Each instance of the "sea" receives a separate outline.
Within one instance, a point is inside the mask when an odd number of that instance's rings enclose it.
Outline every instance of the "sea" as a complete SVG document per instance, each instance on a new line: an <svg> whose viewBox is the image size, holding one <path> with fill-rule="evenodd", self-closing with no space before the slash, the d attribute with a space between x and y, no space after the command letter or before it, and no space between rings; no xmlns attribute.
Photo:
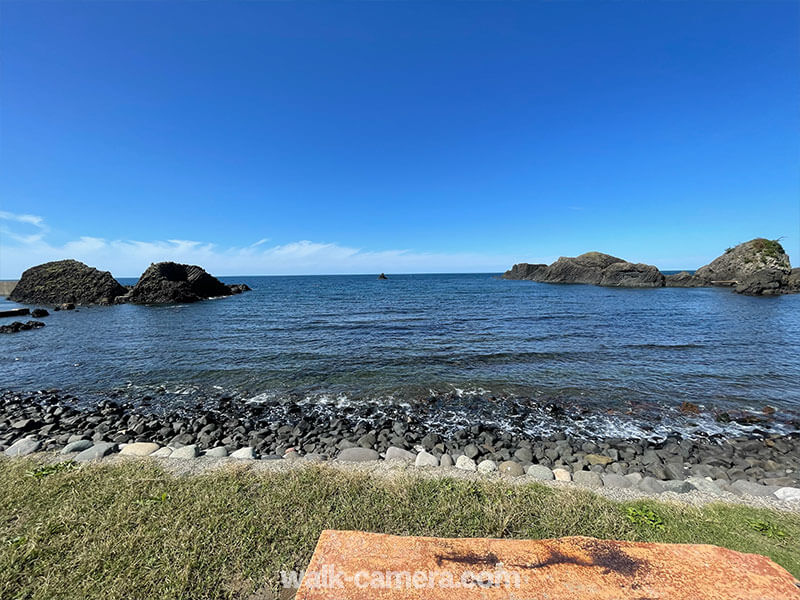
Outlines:
<svg viewBox="0 0 800 600"><path fill-rule="evenodd" d="M210 399L228 396L241 403L275 402L326 408L332 414L357 407L421 412L438 429L485 422L538 435L567 427L592 435L659 437L678 430L691 434L735 434L752 429L794 431L800 424L800 294L772 298L739 296L727 288L624 289L502 280L497 273L393 275L383 281L372 275L233 277L223 281L250 285L252 292L197 303L162 306L121 305L52 312L41 329L0 336L0 390L59 389L88 402L111 395L131 403L144 402L154 410L191 412ZM0 310L18 305L0 299Z"/></svg>

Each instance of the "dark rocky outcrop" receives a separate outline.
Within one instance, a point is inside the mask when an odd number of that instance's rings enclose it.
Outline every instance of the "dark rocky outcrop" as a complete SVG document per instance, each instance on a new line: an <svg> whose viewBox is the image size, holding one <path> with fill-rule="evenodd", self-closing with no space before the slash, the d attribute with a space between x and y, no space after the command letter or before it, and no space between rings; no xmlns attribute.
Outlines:
<svg viewBox="0 0 800 600"><path fill-rule="evenodd" d="M49 316L49 312L46 309L38 308L36 309L35 309L31 312L31 316L35 318L40 318L44 317Z"/></svg>
<svg viewBox="0 0 800 600"><path fill-rule="evenodd" d="M602 277L600 285L614 287L651 288L663 287L665 282L664 275L654 266L641 263L631 263L623 261L610 264L602 270Z"/></svg>
<svg viewBox="0 0 800 600"><path fill-rule="evenodd" d="M75 260L63 260L38 265L25 271L9 297L12 301L31 304L48 304L53 305L66 303L83 304L109 304L114 302L115 298L125 293L125 288L118 283L109 272L95 269Z"/></svg>
<svg viewBox="0 0 800 600"><path fill-rule="evenodd" d="M655 266L638 263L631 263L619 258L598 252L589 252L576 257L562 257L550 265L521 263L516 265L502 276L507 279L522 279L547 283L591 284L613 287L626 287L649 288L664 286L664 277Z"/></svg>
<svg viewBox="0 0 800 600"><path fill-rule="evenodd" d="M378 277L379 280L386 280L389 278L384 274L386 273L381 273Z"/></svg>
<svg viewBox="0 0 800 600"><path fill-rule="evenodd" d="M11 317L24 316L30 314L30 309L26 308L16 308L18 309L13 309L2 311L0 311L0 317Z"/></svg>
<svg viewBox="0 0 800 600"><path fill-rule="evenodd" d="M777 269L763 269L751 274L746 277L736 285L734 292L747 295L777 295L782 293L782 288L786 287L788 276L785 272Z"/></svg>
<svg viewBox="0 0 800 600"><path fill-rule="evenodd" d="M16 321L8 325L0 326L0 333L16 333L22 331L40 328L45 326L44 322L30 320L24 323L22 322Z"/></svg>
<svg viewBox="0 0 800 600"><path fill-rule="evenodd" d="M171 262L152 263L130 292L119 298L118 302L128 302L140 304L157 304L193 302L213 297L229 296L235 293L232 288L211 275L199 266L182 264ZM238 293L246 290L239 284Z"/></svg>
<svg viewBox="0 0 800 600"><path fill-rule="evenodd" d="M547 264L540 264L521 263L513 265L511 269L505 272L502 277L503 279L516 280L532 280L547 268Z"/></svg>
<svg viewBox="0 0 800 600"><path fill-rule="evenodd" d="M750 276L759 271L768 270L775 270L780 271L788 275L791 269L789 258L780 243L776 240L768 240L764 238L757 238L728 249L720 256L710 263L698 269L695 273L695 277L706 285L734 285L742 282Z"/></svg>
<svg viewBox="0 0 800 600"><path fill-rule="evenodd" d="M247 291L251 291L251 289L248 285L244 284L233 284L229 286L231 294L240 294Z"/></svg>

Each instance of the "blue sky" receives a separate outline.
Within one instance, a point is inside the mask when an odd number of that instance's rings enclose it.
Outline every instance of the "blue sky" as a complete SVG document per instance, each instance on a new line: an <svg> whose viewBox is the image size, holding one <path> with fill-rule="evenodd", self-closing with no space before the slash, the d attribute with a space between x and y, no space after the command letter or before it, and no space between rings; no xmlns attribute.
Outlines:
<svg viewBox="0 0 800 600"><path fill-rule="evenodd" d="M75 257L123 276L137 276L152 260L173 259L196 262L221 275L286 273L496 271L520 261L543 261L596 249L664 268L697 268L733 244L758 236L781 237L796 264L800 264L800 26L799 2L475 2L471 3L47 2L3 2L0 11L0 277L16 277L24 268L48 259Z"/></svg>

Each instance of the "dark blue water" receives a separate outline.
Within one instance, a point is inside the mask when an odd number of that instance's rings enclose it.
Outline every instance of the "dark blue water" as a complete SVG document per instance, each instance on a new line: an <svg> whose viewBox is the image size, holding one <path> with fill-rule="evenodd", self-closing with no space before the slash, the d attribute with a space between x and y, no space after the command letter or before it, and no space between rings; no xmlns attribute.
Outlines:
<svg viewBox="0 0 800 600"><path fill-rule="evenodd" d="M230 279L250 284L252 293L188 305L151 307L127 305L51 313L44 329L0 336L0 388L25 390L56 387L80 395L101 395L115 389L134 397L149 394L165 407L204 395L227 392L249 400L280 397L315 403L417 403L443 402L442 420L471 414L467 408L482 403L481 418L492 418L493 402L559 403L620 419L650 419L654 411L669 414L683 401L695 402L712 411L738 409L759 411L767 404L779 409L777 417L796 418L800 409L800 295L765 298L739 296L726 289L678 289L634 290L500 280L489 274L392 276L387 282L371 276L261 277Z"/></svg>

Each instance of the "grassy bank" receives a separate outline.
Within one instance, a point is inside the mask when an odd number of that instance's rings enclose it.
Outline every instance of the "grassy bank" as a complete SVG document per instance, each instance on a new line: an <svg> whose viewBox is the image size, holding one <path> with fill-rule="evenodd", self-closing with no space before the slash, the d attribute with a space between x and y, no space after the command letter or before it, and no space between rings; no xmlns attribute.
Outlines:
<svg viewBox="0 0 800 600"><path fill-rule="evenodd" d="M189 477L172 477L150 461L52 470L32 461L0 459L0 598L246 598L277 586L281 569L303 568L309 559L320 531L325 528L351 529L411 535L535 538L580 535L646 541L711 543L741 551L765 554L800 577L800 515L737 506L713 505L701 509L649 501L619 504L580 490L561 491L539 485L509 486L497 481L436 480L402 474L391 481L317 466L271 475L233 468Z"/></svg>

